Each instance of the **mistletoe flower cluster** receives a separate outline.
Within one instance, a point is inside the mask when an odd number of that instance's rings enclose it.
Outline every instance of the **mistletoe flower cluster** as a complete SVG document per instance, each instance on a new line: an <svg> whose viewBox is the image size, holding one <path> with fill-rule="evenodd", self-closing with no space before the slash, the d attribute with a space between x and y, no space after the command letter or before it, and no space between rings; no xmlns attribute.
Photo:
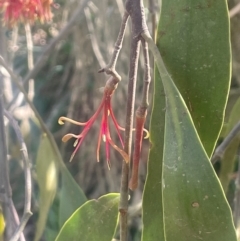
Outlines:
<svg viewBox="0 0 240 241"><path fill-rule="evenodd" d="M84 126L82 132L78 135L70 133L66 134L62 139L63 142L65 142L72 138L76 139L75 144L74 142L75 150L71 156L70 161L71 161L81 145L88 132L98 117L102 114L102 116L100 128L98 141L97 148L97 160L99 163L99 153L101 140L105 141L106 156L108 167L110 169L110 145L117 151L118 151L126 162L129 162L129 157L127 153L123 150L123 143L121 135L119 130L124 130L118 123L114 115L111 104L111 99L114 92L117 86L118 81L114 77L110 77L106 84L104 88L104 94L100 105L94 115L86 122L78 122L66 117L60 117L58 121L62 126L66 121L77 125ZM118 147L111 138L109 126L109 121L110 117L112 120L118 135L120 141L122 146L122 148Z"/></svg>
<svg viewBox="0 0 240 241"><path fill-rule="evenodd" d="M26 22L32 22L38 19L43 22L51 20L52 16L51 10L52 0L0 0L0 9L2 10L4 18L4 21L6 24L11 26L21 21Z"/></svg>

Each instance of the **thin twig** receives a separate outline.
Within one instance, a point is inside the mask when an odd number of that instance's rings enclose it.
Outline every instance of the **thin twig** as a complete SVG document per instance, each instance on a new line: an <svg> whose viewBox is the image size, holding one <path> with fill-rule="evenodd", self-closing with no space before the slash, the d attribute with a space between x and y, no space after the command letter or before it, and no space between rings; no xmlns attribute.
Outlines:
<svg viewBox="0 0 240 241"><path fill-rule="evenodd" d="M7 156L7 148L5 132L4 119L3 97L3 91L2 93L3 88L2 77L1 75L0 84L0 201L2 205L5 219L7 224L6 237L8 241L12 235L12 234L16 229L19 224L19 219L14 206L12 199L12 192L10 184L8 165ZM22 233L21 234L21 241L25 241L25 239Z"/></svg>
<svg viewBox="0 0 240 241"><path fill-rule="evenodd" d="M25 185L25 195L24 210L23 215L17 228L10 240L11 241L16 241L18 240L28 221L31 215L32 215L31 210L31 187L32 189L31 181L31 177L30 164L27 150L26 145L22 136L21 131L17 123L11 115L10 113L5 110L4 111L4 115L7 117L15 132L18 140L21 146L22 157L24 165Z"/></svg>
<svg viewBox="0 0 240 241"><path fill-rule="evenodd" d="M50 142L52 148L56 157L59 162L60 163L58 163L61 170L66 169L66 167L63 161L60 153L57 146L52 134L51 133L45 124L40 115L31 101L28 97L28 96L25 90L21 84L20 85L20 80L13 72L8 66L3 58L0 55L0 64L7 70L10 75L12 79L19 89L23 94L26 101L29 105L34 113L39 122L41 128L44 133L46 133L47 136Z"/></svg>
<svg viewBox="0 0 240 241"><path fill-rule="evenodd" d="M148 98L149 90L149 86L151 81L150 68L149 52L148 47L148 43L142 38L141 40L143 48L144 61L145 67L144 74L145 74L144 78L144 82L142 96L141 107L145 107L147 108L149 104L149 96Z"/></svg>
<svg viewBox="0 0 240 241"><path fill-rule="evenodd" d="M229 17L232 18L233 17L240 12L240 3L239 3L229 11Z"/></svg>
<svg viewBox="0 0 240 241"><path fill-rule="evenodd" d="M98 61L101 68L104 68L102 67L106 66L106 62L105 62L103 57L99 48L98 42L95 35L95 32L93 24L91 20L91 16L89 8L85 8L84 13L85 11L86 20L88 28L90 35L90 37L92 45L93 51Z"/></svg>
<svg viewBox="0 0 240 241"><path fill-rule="evenodd" d="M34 67L33 50L33 44L31 31L30 24L28 23L25 24L26 39L27 45L28 67L29 71L31 71ZM34 95L34 81L35 80L31 79L29 81L28 91L28 95L31 101L33 101Z"/></svg>
<svg viewBox="0 0 240 241"><path fill-rule="evenodd" d="M124 12L124 6L122 0L116 0L116 1L120 14L123 14Z"/></svg>
<svg viewBox="0 0 240 241"><path fill-rule="evenodd" d="M212 164L216 163L216 161L222 158L225 151L228 146L231 142L240 132L240 120L234 127L223 141L216 149L214 154L211 159Z"/></svg>
<svg viewBox="0 0 240 241"><path fill-rule="evenodd" d="M120 51L122 47L123 38L125 33L127 21L128 21L129 15L126 11L123 16L122 22L118 37L117 38L117 42L116 40L114 51L112 55L112 57L108 65L105 67L99 70L99 73L104 72L108 73L107 74L111 75L116 78L119 79L120 82L121 78L120 76L115 69L116 64L119 54Z"/></svg>
<svg viewBox="0 0 240 241"><path fill-rule="evenodd" d="M56 37L52 39L45 49L41 55L37 60L35 64L35 66L25 77L23 81L23 86L25 87L30 79L34 79L38 73L47 61L50 55L55 48L59 41L65 37L70 33L77 21L81 19L84 15L83 13L84 9L89 1L90 0L86 0L82 1L79 1L79 4L75 12L72 16L68 23L60 32ZM15 95L15 96L11 102L7 107L8 110L11 106L16 100L18 95Z"/></svg>

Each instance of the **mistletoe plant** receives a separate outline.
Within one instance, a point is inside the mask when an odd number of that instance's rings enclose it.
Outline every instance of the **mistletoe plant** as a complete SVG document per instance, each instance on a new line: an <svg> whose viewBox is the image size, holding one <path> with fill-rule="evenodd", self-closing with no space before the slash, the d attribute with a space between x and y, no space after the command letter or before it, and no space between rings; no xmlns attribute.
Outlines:
<svg viewBox="0 0 240 241"><path fill-rule="evenodd" d="M37 172L40 191L46 195L40 197L40 204L45 204L44 212L40 213L35 240L39 241L44 230L49 209L57 189L58 172L61 172L63 187L60 199L60 222L62 226L55 241L78 240L91 241L95 240L106 241L118 236L116 229L119 215L119 235L121 241L128 241L128 219L129 189L134 190L138 187L138 171L144 130L151 143L148 164L148 172L143 194L142 211L143 228L141 237L142 241L193 241L197 240L212 241L237 241L231 211L220 183L210 160L223 123L223 119L229 88L231 60L229 40L229 23L226 1L204 0L197 1L185 0L180 1L170 0L162 0L161 13L157 34L157 46L150 35L145 17L145 11L142 0L126 0L122 21L113 53L108 64L98 71L109 75L99 107L89 120L81 122L63 116L59 118L59 125L68 122L84 127L80 134L68 133L61 138L65 142L72 138L76 139L74 143L75 149L69 160L72 160L97 118L102 115L96 150L98 162L101 140L105 143L107 165L110 170L110 145L118 152L123 160L122 165L120 194L107 194L96 200L88 201L69 173L63 161L53 137L41 118L24 87L36 75L50 51L75 22L77 17L88 7L87 0L80 3L76 12L56 39L51 42L34 67L30 64L29 72L21 85L18 78L1 57L1 64L9 73L12 79L17 85L37 118L44 135L39 146L46 146L47 156L39 152L37 160ZM26 161L26 207L22 221L12 215L15 209L12 203L8 172L6 145L4 135L2 98L0 98L2 163L0 167L1 189L0 203L3 211L0 215L0 237L9 240L25 240L22 232L30 216L31 191L31 181L28 165ZM12 26L18 22L32 23L36 20L49 21L52 16L50 9L54 5L52 1L40 0L17 1L9 0L0 2L6 26ZM116 68L127 24L131 20L131 43L129 56L128 89L125 127L121 127L115 117L111 103L113 96L117 94L117 86L121 84L121 77ZM149 48L153 54L156 65L154 83L153 106L149 133L144 129L149 103L150 67ZM142 46L144 66L143 89L140 104L134 112L139 57ZM112 140L109 125L112 120L121 145L119 146ZM62 203L63 199L67 200L68 211ZM12 216L6 216L9 206ZM11 120L11 116L6 111L5 115ZM131 148L133 139L134 146L133 155ZM53 170L48 176L46 170ZM120 132L124 130L124 139Z"/></svg>

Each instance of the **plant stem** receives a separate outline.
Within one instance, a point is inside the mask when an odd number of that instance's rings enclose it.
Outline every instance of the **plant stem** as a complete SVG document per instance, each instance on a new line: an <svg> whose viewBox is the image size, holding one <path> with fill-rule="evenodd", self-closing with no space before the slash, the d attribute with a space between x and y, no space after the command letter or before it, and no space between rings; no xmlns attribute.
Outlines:
<svg viewBox="0 0 240 241"><path fill-rule="evenodd" d="M129 78L128 87L127 112L126 115L125 133L124 146L124 150L131 158L132 129L133 125L134 107L135 101L135 94L137 75L138 62L139 54L140 42L140 38L136 38L132 37L130 60ZM128 201L128 194L129 172L129 163L123 162L122 169L121 185L120 192L120 201L119 205L120 219L120 241L127 241L127 223Z"/></svg>
<svg viewBox="0 0 240 241"><path fill-rule="evenodd" d="M17 86L20 91L21 92L22 92L26 101L27 102L34 113L39 122L41 128L44 133L46 133L46 134L49 139L51 145L56 156L56 158L59 162L59 166L61 170L66 169L66 167L62 159L61 155L59 151L56 143L53 137L53 136L45 124L37 110L34 105L28 97L28 94L20 83L20 81L19 77L15 75L11 69L9 68L4 59L0 56L0 65L2 65L8 72L14 82Z"/></svg>
<svg viewBox="0 0 240 241"><path fill-rule="evenodd" d="M129 17L129 14L125 11L122 21L122 22L117 40L115 44L114 53L113 51L112 57L109 63L106 67L103 68L98 71L99 73L104 72L106 72L106 74L111 75L120 81L121 81L121 77L117 72L115 69L116 64L120 51L122 47L123 38L125 33L126 27L127 22Z"/></svg>
<svg viewBox="0 0 240 241"><path fill-rule="evenodd" d="M7 148L5 131L4 120L3 94L2 90L3 90L2 76L1 75L0 82L0 202L3 209L4 218L5 218L7 224L5 233L6 235L6 239L9 240L13 233L16 229L19 223L19 219L14 206L12 199L12 192L10 184L8 165L7 156ZM25 241L25 239L23 235L21 235L21 241Z"/></svg>
<svg viewBox="0 0 240 241"><path fill-rule="evenodd" d="M28 67L29 71L31 71L34 67L33 50L33 43L32 39L31 28L29 23L26 23L25 25L26 39L27 45ZM34 95L34 81L35 80L31 79L29 81L28 91L28 95L31 101L33 101Z"/></svg>
<svg viewBox="0 0 240 241"><path fill-rule="evenodd" d="M141 104L140 105L136 111L135 118L135 126L136 132L135 130L134 149L133 157L132 172L129 187L131 190L135 190L137 188L138 184L138 173L141 151L143 134L144 126L147 114L147 110L149 103L148 97L149 91L149 87L151 79L150 70L150 63L149 58L148 45L145 40L141 37L141 43L143 48L144 62L144 80L143 87Z"/></svg>
<svg viewBox="0 0 240 241"><path fill-rule="evenodd" d="M138 62L141 36L141 33L147 30L147 27L144 13L144 9L142 0L127 0L125 5L126 11L125 15L128 17L129 14L132 24L132 37L131 41L130 64L129 72L128 93L127 108L125 129L124 150L131 158L132 127L133 123L134 108L135 98L135 94L137 75ZM120 241L127 241L127 221L128 207L129 173L129 163L123 162L122 169L120 196L119 210L120 214Z"/></svg>
<svg viewBox="0 0 240 241"><path fill-rule="evenodd" d="M27 150L26 145L22 136L21 131L17 123L11 115L12 114L8 113L5 109L4 114L7 117L15 132L18 140L21 146L21 149L24 166L25 182L25 195L24 212L19 225L18 226L11 238L10 241L17 241L22 233L31 215L32 215L31 210L31 191L32 187L31 178L30 164Z"/></svg>

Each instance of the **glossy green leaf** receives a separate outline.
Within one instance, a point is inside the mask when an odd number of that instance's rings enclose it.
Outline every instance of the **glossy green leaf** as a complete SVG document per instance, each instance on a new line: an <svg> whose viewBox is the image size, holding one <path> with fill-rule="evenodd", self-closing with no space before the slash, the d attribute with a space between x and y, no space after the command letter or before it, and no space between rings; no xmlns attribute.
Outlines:
<svg viewBox="0 0 240 241"><path fill-rule="evenodd" d="M61 180L62 186L61 184L60 198L59 219L59 225L61 228L64 223L73 213L78 208L85 202L87 201L87 199L85 195L71 175L66 168L61 170L61 174L62 182Z"/></svg>
<svg viewBox="0 0 240 241"><path fill-rule="evenodd" d="M219 178L222 184L224 191L227 192L230 180L231 180L231 174L233 173L238 147L239 149L240 139L240 135L236 135L225 151L221 162L221 167L219 175ZM229 117L227 128L224 137L226 137L234 127L240 120L240 97L236 102L233 108Z"/></svg>
<svg viewBox="0 0 240 241"><path fill-rule="evenodd" d="M77 241L81 240L88 241L98 240L99 241L111 241L113 237L115 230L118 218L118 212L119 194L109 194L99 198L98 200L91 200L82 205L65 223L55 241L67 241L65 240Z"/></svg>
<svg viewBox="0 0 240 241"><path fill-rule="evenodd" d="M167 241L184 241L188 240L221 241L236 241L236 235L232 219L231 211L214 170L201 144L187 108L181 96L171 81L170 77L165 79L166 101L166 118L164 154L163 183L163 197L164 215L165 233Z"/></svg>
<svg viewBox="0 0 240 241"><path fill-rule="evenodd" d="M183 0L163 0L161 10L162 14L160 20L157 43L166 64L167 71L157 49L150 41L150 48L154 55L164 86L166 98L165 132L162 129L163 104L160 99L161 92L161 78L155 77L155 91L150 133L152 145L149 157L148 174L145 186L143 201L143 241L161 240L166 241L192 241L196 240L213 241L235 241L236 237L230 209L218 180L207 155L211 155L221 128L229 86L230 69L229 24L226 1L204 0L197 1ZM154 212L153 205L157 205L158 209ZM164 133L164 148L161 147ZM163 170L160 168L163 161ZM203 148L200 137L203 143Z"/></svg>
<svg viewBox="0 0 240 241"><path fill-rule="evenodd" d="M157 48L147 34L143 34L144 38L148 40L150 49L152 50L164 87L166 98L165 126L163 156L163 170L162 189L158 192L162 192L163 208L163 216L165 241L184 241L189 240L193 241L197 240L212 241L236 241L236 234L233 223L231 211L224 194L219 181L214 170L202 145L194 125L187 107L183 99L175 85L165 66ZM158 103L154 102L155 111L161 112L163 109L157 107ZM161 156L154 155L155 162L162 160ZM153 223L154 229L162 228ZM144 241L151 240L151 237L145 237ZM161 80L155 80L156 85ZM149 209L149 204L144 207ZM155 213L153 216L162 214Z"/></svg>
<svg viewBox="0 0 240 241"><path fill-rule="evenodd" d="M39 187L39 215L37 223L37 227L35 235L34 241L39 241L45 228L46 222L48 215L49 210L56 193L57 186L58 180L58 168L56 162L56 157L53 152L49 141L46 135L43 135L41 139L38 151L36 165L37 180Z"/></svg>
<svg viewBox="0 0 240 241"><path fill-rule="evenodd" d="M165 116L165 96L163 86L160 80L158 70L155 74L155 79L157 79L154 84L154 101L152 113L151 117L150 132L150 137L151 149L149 155L148 167L148 171L145 186L144 188L142 208L143 222L144 223L142 235L142 240L149 241L153 241L157 240L161 241L165 240L164 237L163 212L162 201L162 164L163 150L164 138Z"/></svg>
<svg viewBox="0 0 240 241"><path fill-rule="evenodd" d="M191 114L194 123L207 154L211 156L223 122L223 117L229 89L231 62L229 31L229 21L226 0L200 0L196 1L190 0L163 0L162 3L160 23L159 25L157 43L162 55L163 60L169 73L185 101Z"/></svg>

